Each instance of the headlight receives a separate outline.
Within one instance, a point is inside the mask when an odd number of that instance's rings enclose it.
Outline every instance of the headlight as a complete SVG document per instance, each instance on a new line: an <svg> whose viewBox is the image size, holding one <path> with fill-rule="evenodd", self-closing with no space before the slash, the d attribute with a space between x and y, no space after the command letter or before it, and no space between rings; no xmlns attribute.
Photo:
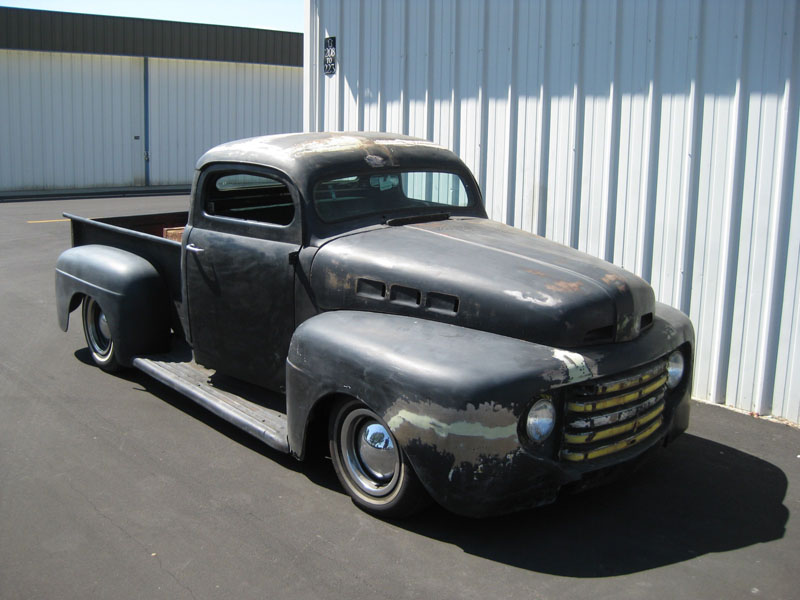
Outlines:
<svg viewBox="0 0 800 600"><path fill-rule="evenodd" d="M670 389L674 389L678 386L682 379L684 374L685 361L682 352L677 350L669 355L667 367L667 385Z"/></svg>
<svg viewBox="0 0 800 600"><path fill-rule="evenodd" d="M526 422L526 431L529 438L535 442L540 443L546 440L552 432L555 426L556 414L555 408L552 402L549 398L541 398L529 410Z"/></svg>

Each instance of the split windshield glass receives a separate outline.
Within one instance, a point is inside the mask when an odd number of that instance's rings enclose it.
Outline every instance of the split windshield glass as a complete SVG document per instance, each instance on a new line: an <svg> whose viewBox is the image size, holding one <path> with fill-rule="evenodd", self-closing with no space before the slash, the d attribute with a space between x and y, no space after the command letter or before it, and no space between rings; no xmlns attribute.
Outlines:
<svg viewBox="0 0 800 600"><path fill-rule="evenodd" d="M324 222L333 223L371 215L396 216L398 212L405 214L416 209L422 214L430 212L448 212L448 208L472 206L473 201L460 177L455 173L414 171L390 173L353 175L320 181L314 188L314 205L317 213Z"/></svg>

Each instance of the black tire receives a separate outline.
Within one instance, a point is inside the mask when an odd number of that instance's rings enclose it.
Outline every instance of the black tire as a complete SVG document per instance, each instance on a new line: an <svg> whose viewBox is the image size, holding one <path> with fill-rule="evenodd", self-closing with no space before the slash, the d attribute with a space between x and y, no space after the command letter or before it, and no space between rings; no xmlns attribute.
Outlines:
<svg viewBox="0 0 800 600"><path fill-rule="evenodd" d="M105 314L97 301L93 298L86 296L83 301L82 312L84 335L92 358L96 365L105 371L110 372L118 371L121 367L117 359L116 349Z"/></svg>
<svg viewBox="0 0 800 600"><path fill-rule="evenodd" d="M334 406L329 420L329 443L332 460L338 479L354 503L364 511L382 518L402 518L418 513L430 503L430 498L389 429L376 414L359 401L352 399L342 399Z"/></svg>

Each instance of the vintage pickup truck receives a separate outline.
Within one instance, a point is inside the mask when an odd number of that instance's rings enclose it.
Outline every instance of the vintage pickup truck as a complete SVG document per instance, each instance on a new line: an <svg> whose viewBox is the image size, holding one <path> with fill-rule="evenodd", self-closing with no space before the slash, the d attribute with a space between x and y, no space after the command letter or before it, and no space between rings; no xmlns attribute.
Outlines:
<svg viewBox="0 0 800 600"><path fill-rule="evenodd" d="M72 248L62 253L55 268L58 321L66 332L70 312L82 306L83 328L92 359L104 370L135 366L277 449L303 460L313 442L325 439L340 483L358 506L379 516L398 517L416 512L433 499L453 512L470 516L497 515L554 501L560 490L580 490L629 470L688 428L694 336L691 323L681 312L657 302L647 282L613 265L552 241L488 220L476 180L455 154L430 142L402 136L356 132L278 135L236 141L211 149L198 161L189 212L90 220L72 215Z"/></svg>

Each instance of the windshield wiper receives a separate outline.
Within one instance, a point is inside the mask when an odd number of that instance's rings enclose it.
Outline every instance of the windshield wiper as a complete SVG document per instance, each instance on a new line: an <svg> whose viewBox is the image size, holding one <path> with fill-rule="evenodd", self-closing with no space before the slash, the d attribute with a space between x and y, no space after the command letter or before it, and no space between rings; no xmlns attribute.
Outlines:
<svg viewBox="0 0 800 600"><path fill-rule="evenodd" d="M418 223L440 221L449 219L450 215L449 213L434 213L432 214L422 214L418 215L394 218L386 220L385 224L389 226L399 226Z"/></svg>

